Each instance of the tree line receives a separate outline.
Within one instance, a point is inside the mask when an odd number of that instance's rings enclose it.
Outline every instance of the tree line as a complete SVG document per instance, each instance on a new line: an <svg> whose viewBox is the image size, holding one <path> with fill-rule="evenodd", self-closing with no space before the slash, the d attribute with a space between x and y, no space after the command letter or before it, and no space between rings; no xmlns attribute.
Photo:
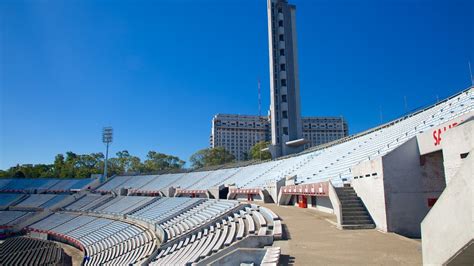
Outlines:
<svg viewBox="0 0 474 266"><path fill-rule="evenodd" d="M4 170L0 170L0 177L7 178L11 177L18 178L87 178L94 174L102 174L104 166L105 157L103 153L79 154L72 152L56 155L53 163L49 164L27 164L17 165ZM178 157L154 151L149 151L143 161L137 156L131 155L127 150L123 150L116 153L114 157L108 159L108 176L127 173L141 173L143 174L184 168L185 162ZM204 167L215 166L235 162L235 157L222 147L202 149L198 151L189 158L193 169ZM268 152L261 152L261 149L269 145L265 142L259 142L250 151L251 158L257 160L265 160L272 157Z"/></svg>

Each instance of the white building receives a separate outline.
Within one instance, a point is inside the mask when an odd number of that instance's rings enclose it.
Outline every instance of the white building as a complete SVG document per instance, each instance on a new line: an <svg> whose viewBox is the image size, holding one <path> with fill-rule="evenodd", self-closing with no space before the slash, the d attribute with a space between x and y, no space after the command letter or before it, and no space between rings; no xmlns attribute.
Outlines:
<svg viewBox="0 0 474 266"><path fill-rule="evenodd" d="M210 140L210 147L223 147L235 156L236 160L245 160L250 158L250 148L260 141L271 141L270 119L266 116L241 115L225 114L216 114L212 120L212 126ZM307 117L302 119L302 130L304 137L308 142L304 147L307 148L333 141L348 135L348 126L345 120L341 117Z"/></svg>

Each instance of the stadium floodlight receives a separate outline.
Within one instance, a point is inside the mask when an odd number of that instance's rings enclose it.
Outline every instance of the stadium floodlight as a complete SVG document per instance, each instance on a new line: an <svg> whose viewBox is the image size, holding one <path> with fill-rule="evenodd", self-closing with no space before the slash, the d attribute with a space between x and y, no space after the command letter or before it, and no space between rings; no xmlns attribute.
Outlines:
<svg viewBox="0 0 474 266"><path fill-rule="evenodd" d="M105 158L104 167L103 182L105 178L105 182L107 179L107 166L108 156L109 144L112 143L113 137L113 128L111 127L104 127L102 133L102 140L105 145L106 143L106 154Z"/></svg>

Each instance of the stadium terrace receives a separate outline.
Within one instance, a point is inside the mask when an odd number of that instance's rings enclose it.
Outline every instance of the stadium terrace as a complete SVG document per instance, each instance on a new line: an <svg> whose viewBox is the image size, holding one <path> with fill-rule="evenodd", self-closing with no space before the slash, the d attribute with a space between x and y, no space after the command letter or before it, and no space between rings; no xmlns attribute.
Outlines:
<svg viewBox="0 0 474 266"><path fill-rule="evenodd" d="M337 227L341 229L375 229L411 237L421 237L423 241L423 261L429 265L468 259L466 246L473 237L461 233L471 230L468 195L472 195L472 183L473 115L474 99L472 87L438 103L380 126L335 142L277 160L243 166L212 170L154 175L114 176L104 183L97 179L68 180L56 179L0 179L0 230L3 238L19 235L65 243L76 248L83 256L85 265L107 264L112 265L130 264L149 265L200 265L248 262L258 264L277 264L281 253L279 242L286 241L284 223L277 213L261 204L288 205L333 214L336 218ZM52 246L44 261L65 261L67 257ZM17 256L7 256L10 263L28 262ZM452 223L452 232L448 236L441 228ZM445 216L453 211L457 215ZM455 233L464 235L459 239Z"/></svg>

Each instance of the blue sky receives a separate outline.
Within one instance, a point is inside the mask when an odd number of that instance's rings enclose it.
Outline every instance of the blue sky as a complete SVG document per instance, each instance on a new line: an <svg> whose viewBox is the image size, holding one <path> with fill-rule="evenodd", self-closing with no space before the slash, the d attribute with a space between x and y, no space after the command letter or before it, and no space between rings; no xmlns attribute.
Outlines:
<svg viewBox="0 0 474 266"><path fill-rule="evenodd" d="M104 151L100 136L102 126L111 125L116 131L111 149L112 153L125 149L143 158L149 149L176 155L185 160L195 151L208 146L212 115L219 113L258 114L257 79L262 81L263 110L268 110L269 101L266 0L134 1L42 1L2 0L0 6L0 170L18 163L51 163L56 154L68 151L87 153ZM292 0L297 6L297 25L302 113L307 116L343 116L348 119L351 134L380 124L380 109L386 122L406 112L404 97L409 110L429 104L470 86L468 60L474 61L474 27L472 21L474 0L433 1L423 0L383 0L371 1L339 0Z"/></svg>

